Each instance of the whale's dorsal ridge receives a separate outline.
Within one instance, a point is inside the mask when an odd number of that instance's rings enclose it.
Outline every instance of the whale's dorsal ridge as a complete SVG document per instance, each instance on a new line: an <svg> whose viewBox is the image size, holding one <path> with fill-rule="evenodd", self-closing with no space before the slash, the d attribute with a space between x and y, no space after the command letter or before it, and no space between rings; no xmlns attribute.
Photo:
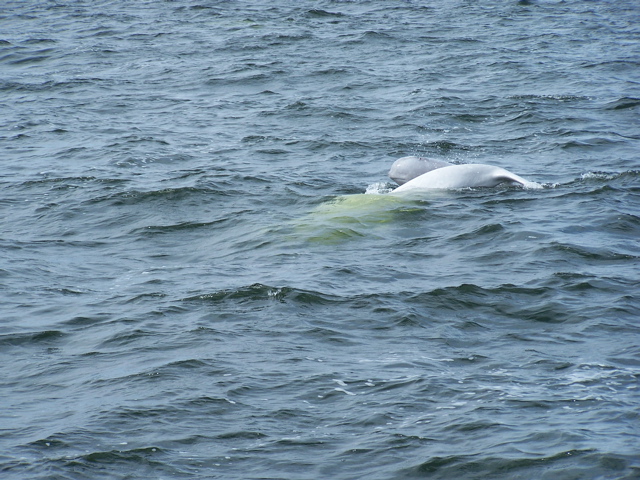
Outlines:
<svg viewBox="0 0 640 480"><path fill-rule="evenodd" d="M390 193L400 193L404 192L434 189L450 189L474 187L493 187L506 182L517 183L528 188L541 188L539 184L527 180L503 168L484 164L464 164L460 165L451 165L431 170L414 178L395 189Z"/></svg>

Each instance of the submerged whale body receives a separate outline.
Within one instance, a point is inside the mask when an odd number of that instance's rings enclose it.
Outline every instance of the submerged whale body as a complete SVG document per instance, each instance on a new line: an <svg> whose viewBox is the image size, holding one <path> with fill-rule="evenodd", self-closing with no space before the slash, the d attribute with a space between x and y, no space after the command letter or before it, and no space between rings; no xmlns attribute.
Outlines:
<svg viewBox="0 0 640 480"><path fill-rule="evenodd" d="M395 181L398 185L402 185L419 176L435 169L454 165L448 162L420 157L414 156L408 156L397 159L392 165L388 174L389 177Z"/></svg>
<svg viewBox="0 0 640 480"><path fill-rule="evenodd" d="M390 193L392 194L405 192L435 189L452 189L474 187L494 187L503 183L516 183L528 188L542 188L538 183L528 181L521 177L500 167L483 164L463 164L461 165L449 165L433 169L414 178L401 185Z"/></svg>

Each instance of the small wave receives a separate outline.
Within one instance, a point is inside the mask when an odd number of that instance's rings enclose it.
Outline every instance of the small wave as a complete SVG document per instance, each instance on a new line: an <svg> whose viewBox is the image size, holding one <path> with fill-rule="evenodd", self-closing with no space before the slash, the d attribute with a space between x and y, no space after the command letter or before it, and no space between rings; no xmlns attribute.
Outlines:
<svg viewBox="0 0 640 480"><path fill-rule="evenodd" d="M334 12L328 11L321 9L312 9L307 12L308 17L325 18L331 18L342 17L345 15L339 12Z"/></svg>
<svg viewBox="0 0 640 480"><path fill-rule="evenodd" d="M129 233L133 234L150 235L150 236L162 234L180 233L186 230L193 230L206 229L214 227L218 227L222 224L227 223L232 220L229 218L225 218L207 222L181 222L176 224L166 225L151 225L134 229Z"/></svg>
<svg viewBox="0 0 640 480"><path fill-rule="evenodd" d="M556 95L550 94L546 95L530 94L522 94L520 95L513 95L506 97L508 98L518 100L536 101L561 102L570 102L590 100L590 98L586 96L566 95L560 94Z"/></svg>
<svg viewBox="0 0 640 480"><path fill-rule="evenodd" d="M40 345L43 344L47 345L56 343L66 335L63 332L58 330L44 330L46 331L34 332L16 333L12 334L0 335L0 346L20 346L36 344Z"/></svg>
<svg viewBox="0 0 640 480"><path fill-rule="evenodd" d="M478 228L470 232L460 234L451 238L454 240L469 240L478 238L479 236L488 235L492 235L497 233L501 233L505 231L505 227L498 223L494 224L488 224Z"/></svg>
<svg viewBox="0 0 640 480"><path fill-rule="evenodd" d="M220 195L224 196L229 195L228 191L222 188L215 189L211 185L205 188L186 186L146 191L138 190L128 190L95 197L87 201L88 204L95 204L105 202L109 202L115 206L143 204L147 202L156 202L169 201L174 202L198 195Z"/></svg>
<svg viewBox="0 0 640 480"><path fill-rule="evenodd" d="M103 465L108 466L108 468L120 468L124 465L132 465L146 466L150 471L152 466L159 468L167 469L167 465L163 462L157 460L153 460L153 457L163 455L163 450L159 447L142 447L128 450L124 449L90 452L69 461L68 466L74 465L76 467L83 465L86 469L90 466Z"/></svg>
<svg viewBox="0 0 640 480"><path fill-rule="evenodd" d="M437 312L450 311L457 315L463 312L472 310L481 318L494 318L499 317L516 319L520 322L563 323L577 320L581 318L580 309L572 309L562 302L555 299L557 292L555 288L545 286L539 287L523 287L507 284L492 288L486 288L472 284L464 284L457 286L450 286L416 294L407 293L407 305L414 305L421 311L426 308L427 319L431 311Z"/></svg>
<svg viewBox="0 0 640 480"><path fill-rule="evenodd" d="M623 97L619 99L609 103L605 107L606 109L611 110L618 110L625 109L634 108L640 105L640 99L632 97Z"/></svg>
<svg viewBox="0 0 640 480"><path fill-rule="evenodd" d="M47 55L34 55L32 56L24 57L8 62L13 65L18 65L22 66L26 65L39 63L51 58Z"/></svg>
<svg viewBox="0 0 640 480"><path fill-rule="evenodd" d="M634 185L640 174L640 170L629 170L621 172L599 171L589 171L581 174L573 180L562 182L543 184L543 188L552 188L565 187L583 183L601 185L605 188L609 188L608 184L620 182L624 185L625 182L632 181ZM577 193L572 191L568 194L573 195Z"/></svg>
<svg viewBox="0 0 640 480"><path fill-rule="evenodd" d="M580 139L575 139L564 142L557 142L557 146L563 150L577 148L582 148L589 149L607 147L613 146L617 144L622 144L626 143L626 139L616 139L599 136Z"/></svg>
<svg viewBox="0 0 640 480"><path fill-rule="evenodd" d="M202 294L182 299L187 302L200 301L218 303L229 301L239 301L239 303L272 301L283 302L291 302L309 305L312 304L324 304L340 302L341 298L319 292L286 287L275 287L257 283L248 286L218 291L212 293Z"/></svg>
<svg viewBox="0 0 640 480"><path fill-rule="evenodd" d="M119 332L102 342L99 347L103 349L106 348L120 347L138 342L141 339L147 337L154 337L158 334L149 330L145 330L138 328L139 329L127 330Z"/></svg>
<svg viewBox="0 0 640 480"><path fill-rule="evenodd" d="M610 262L636 260L640 258L636 255L616 252L608 248L601 248L589 246L583 246L557 242L553 242L551 245L543 250L547 250L560 252L564 255L566 254L579 257L588 260L593 260L605 262Z"/></svg>
<svg viewBox="0 0 640 480"><path fill-rule="evenodd" d="M621 172L589 171L582 174L576 179L576 182L591 184L602 185L602 188L616 188L629 189L630 191L634 191L638 189L637 185L637 181L640 176L640 170L628 170Z"/></svg>
<svg viewBox="0 0 640 480"><path fill-rule="evenodd" d="M434 478L532 478L539 477L541 471L555 473L559 478L568 475L572 478L607 478L611 472L611 465L615 465L615 471L622 473L627 467L622 455L603 454L591 449L584 449L564 450L560 449L555 453L544 456L538 455L529 455L524 452L520 452L520 457L515 456L503 458L473 454L471 455L435 456L411 469L403 470L406 477L416 476Z"/></svg>
<svg viewBox="0 0 640 480"><path fill-rule="evenodd" d="M103 182L103 181L114 182L120 182L124 183L124 181L118 180L111 180L99 179L93 176L77 176L73 177L46 177L42 179L34 180L27 180L21 185L25 186L40 185L38 184L52 185L52 189L60 184L67 185L73 184L77 185L78 183L82 184L94 182L98 181ZM44 172L43 175L47 175Z"/></svg>
<svg viewBox="0 0 640 480"><path fill-rule="evenodd" d="M601 180L613 180L617 178L620 174L616 173L600 172L590 172L592 171L581 174L579 178L582 180L590 180L594 179Z"/></svg>

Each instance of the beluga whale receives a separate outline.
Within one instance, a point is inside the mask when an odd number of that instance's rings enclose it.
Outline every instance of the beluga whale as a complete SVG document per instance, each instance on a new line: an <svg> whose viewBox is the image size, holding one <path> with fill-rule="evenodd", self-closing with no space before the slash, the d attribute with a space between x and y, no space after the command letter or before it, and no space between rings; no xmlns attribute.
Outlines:
<svg viewBox="0 0 640 480"><path fill-rule="evenodd" d="M494 187L504 183L518 184L526 188L541 188L540 184L529 181L503 168L485 164L461 164L457 165L442 161L411 156L401 158L395 161L388 174L399 186L390 192L391 194L436 189L453 189L483 187Z"/></svg>
<svg viewBox="0 0 640 480"><path fill-rule="evenodd" d="M398 185L402 185L424 173L440 168L453 165L449 162L421 157L413 156L408 156L397 159L392 165L389 171L388 176L395 181Z"/></svg>
<svg viewBox="0 0 640 480"><path fill-rule="evenodd" d="M400 186L390 191L388 183L377 183L369 186L365 193L358 194L340 195L318 205L306 216L296 220L293 224L292 238L304 238L315 243L331 245L368 236L385 235L386 229L400 216L405 217L415 212L422 213L424 209L423 198L426 192L437 192L443 189L458 189L478 187L494 187L501 184L515 184L530 188L543 188L539 184L531 182L501 167L483 164L453 164L445 161L411 156L397 159L390 168L389 175Z"/></svg>

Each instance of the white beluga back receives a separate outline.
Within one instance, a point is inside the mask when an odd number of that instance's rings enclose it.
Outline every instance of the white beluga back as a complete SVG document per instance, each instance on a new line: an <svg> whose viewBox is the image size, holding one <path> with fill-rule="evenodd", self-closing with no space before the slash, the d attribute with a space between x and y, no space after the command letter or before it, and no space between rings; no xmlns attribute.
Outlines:
<svg viewBox="0 0 640 480"><path fill-rule="evenodd" d="M461 165L451 165L434 169L416 177L401 185L390 193L394 194L415 191L435 189L452 189L482 187L494 187L503 183L512 183L519 184L527 188L542 188L539 184L527 180L503 168L484 164L463 164Z"/></svg>

